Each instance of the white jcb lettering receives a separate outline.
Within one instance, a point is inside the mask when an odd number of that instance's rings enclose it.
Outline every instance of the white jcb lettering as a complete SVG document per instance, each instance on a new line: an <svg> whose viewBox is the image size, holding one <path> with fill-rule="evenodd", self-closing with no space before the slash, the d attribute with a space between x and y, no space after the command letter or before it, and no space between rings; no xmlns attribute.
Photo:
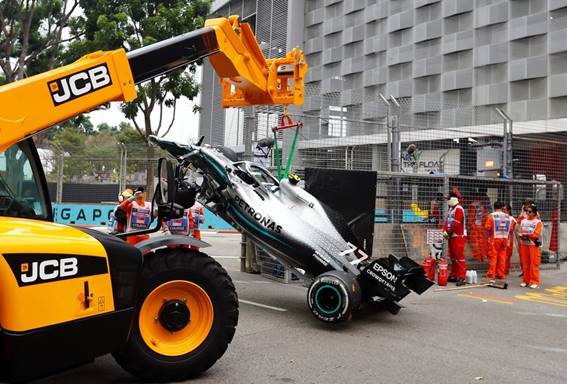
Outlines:
<svg viewBox="0 0 567 384"><path fill-rule="evenodd" d="M53 94L54 101L57 103L62 103L68 100L69 100L71 95L69 91L69 87L66 80L64 78L62 82L61 80L61 88L58 93Z"/></svg>
<svg viewBox="0 0 567 384"><path fill-rule="evenodd" d="M94 90L105 86L110 83L110 79L107 68L104 66L100 66L91 69L88 71L92 84Z"/></svg>
<svg viewBox="0 0 567 384"><path fill-rule="evenodd" d="M78 262L77 258L66 258L61 260L60 265L60 277L66 277L76 275L78 272Z"/></svg>
<svg viewBox="0 0 567 384"><path fill-rule="evenodd" d="M21 281L24 283L32 283L39 279L43 281L55 279L61 277L61 278L73 276L78 274L78 259L73 257L74 258L66 258L59 260L47 260L40 262L32 262L28 272L21 274Z"/></svg>
<svg viewBox="0 0 567 384"><path fill-rule="evenodd" d="M80 72L73 75L69 78L69 83L71 91L75 96L79 96L89 92L92 88L92 87L89 81L87 81L90 77L86 74L88 73ZM65 81L64 79L61 81Z"/></svg>
<svg viewBox="0 0 567 384"><path fill-rule="evenodd" d="M32 274L28 275L22 273L21 275L21 279L23 283L29 283L33 282L37 280L38 272L38 266L37 262L35 262L31 264L31 273Z"/></svg>
<svg viewBox="0 0 567 384"><path fill-rule="evenodd" d="M41 262L39 265L39 278L42 280L50 280L58 277L58 270L56 269L58 266L58 261L56 260L48 260ZM48 272L48 267L52 268L49 268L50 272Z"/></svg>
<svg viewBox="0 0 567 384"><path fill-rule="evenodd" d="M62 78L57 81L49 84L55 88L52 92L55 103L60 104L75 98L104 87L111 84L111 79L106 66L102 65L84 71L76 73L68 77Z"/></svg>

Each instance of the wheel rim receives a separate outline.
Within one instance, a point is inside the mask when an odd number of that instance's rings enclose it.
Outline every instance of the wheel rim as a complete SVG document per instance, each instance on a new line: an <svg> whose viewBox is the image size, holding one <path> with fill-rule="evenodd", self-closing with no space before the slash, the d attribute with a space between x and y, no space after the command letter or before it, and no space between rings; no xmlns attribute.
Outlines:
<svg viewBox="0 0 567 384"><path fill-rule="evenodd" d="M318 288L315 294L315 303L319 311L325 314L330 315L335 313L341 309L342 303L342 299L341 295L339 291L336 287L331 285L325 284Z"/></svg>
<svg viewBox="0 0 567 384"><path fill-rule="evenodd" d="M139 319L139 328L142 338L147 346L156 353L167 356L179 356L191 352L200 346L206 339L212 327L214 318L214 311L212 303L207 293L198 285L189 281L181 280L173 280L165 283L155 288L145 299L140 310Z"/></svg>

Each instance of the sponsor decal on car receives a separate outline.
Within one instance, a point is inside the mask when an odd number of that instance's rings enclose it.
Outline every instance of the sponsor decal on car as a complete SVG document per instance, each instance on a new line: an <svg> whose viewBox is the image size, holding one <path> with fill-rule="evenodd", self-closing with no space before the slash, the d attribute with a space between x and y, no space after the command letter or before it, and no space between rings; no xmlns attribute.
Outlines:
<svg viewBox="0 0 567 384"><path fill-rule="evenodd" d="M275 233L281 233L282 229L282 225L277 225L277 223L264 215L264 214L258 212L247 203L240 197L237 194L234 198L235 203L247 213L251 217L257 222L261 225Z"/></svg>
<svg viewBox="0 0 567 384"><path fill-rule="evenodd" d="M388 289L393 292L396 292L398 287L399 277L397 273L384 266L376 261L373 261L363 272L371 277L384 287Z"/></svg>
<svg viewBox="0 0 567 384"><path fill-rule="evenodd" d="M330 262L330 261L328 257L316 251L313 253L313 257L320 263L325 266L328 266Z"/></svg>

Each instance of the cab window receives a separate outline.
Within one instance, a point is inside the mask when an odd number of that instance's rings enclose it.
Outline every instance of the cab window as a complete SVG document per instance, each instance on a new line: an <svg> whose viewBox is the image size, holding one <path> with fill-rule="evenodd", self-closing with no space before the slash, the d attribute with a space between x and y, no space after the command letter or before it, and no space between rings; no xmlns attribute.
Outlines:
<svg viewBox="0 0 567 384"><path fill-rule="evenodd" d="M22 142L11 147L5 151L0 153L0 216L4 216L39 219L47 219L48 217L43 190L41 187L37 166L34 162L32 152L26 142Z"/></svg>

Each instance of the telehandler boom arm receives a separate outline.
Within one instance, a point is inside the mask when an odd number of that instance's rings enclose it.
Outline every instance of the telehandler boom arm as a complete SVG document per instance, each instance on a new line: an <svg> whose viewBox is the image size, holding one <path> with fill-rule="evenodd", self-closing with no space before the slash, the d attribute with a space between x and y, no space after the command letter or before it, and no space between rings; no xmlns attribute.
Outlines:
<svg viewBox="0 0 567 384"><path fill-rule="evenodd" d="M207 57L221 80L223 107L261 104L303 104L303 80L307 67L301 50L293 49L285 58L265 59L248 24L239 24L237 15L229 18L209 19L203 28L126 53L123 49L111 51L100 51L89 54L71 64L0 87L0 151L3 151L15 143L72 117L112 101L133 101L137 96L135 85L183 66Z"/></svg>

